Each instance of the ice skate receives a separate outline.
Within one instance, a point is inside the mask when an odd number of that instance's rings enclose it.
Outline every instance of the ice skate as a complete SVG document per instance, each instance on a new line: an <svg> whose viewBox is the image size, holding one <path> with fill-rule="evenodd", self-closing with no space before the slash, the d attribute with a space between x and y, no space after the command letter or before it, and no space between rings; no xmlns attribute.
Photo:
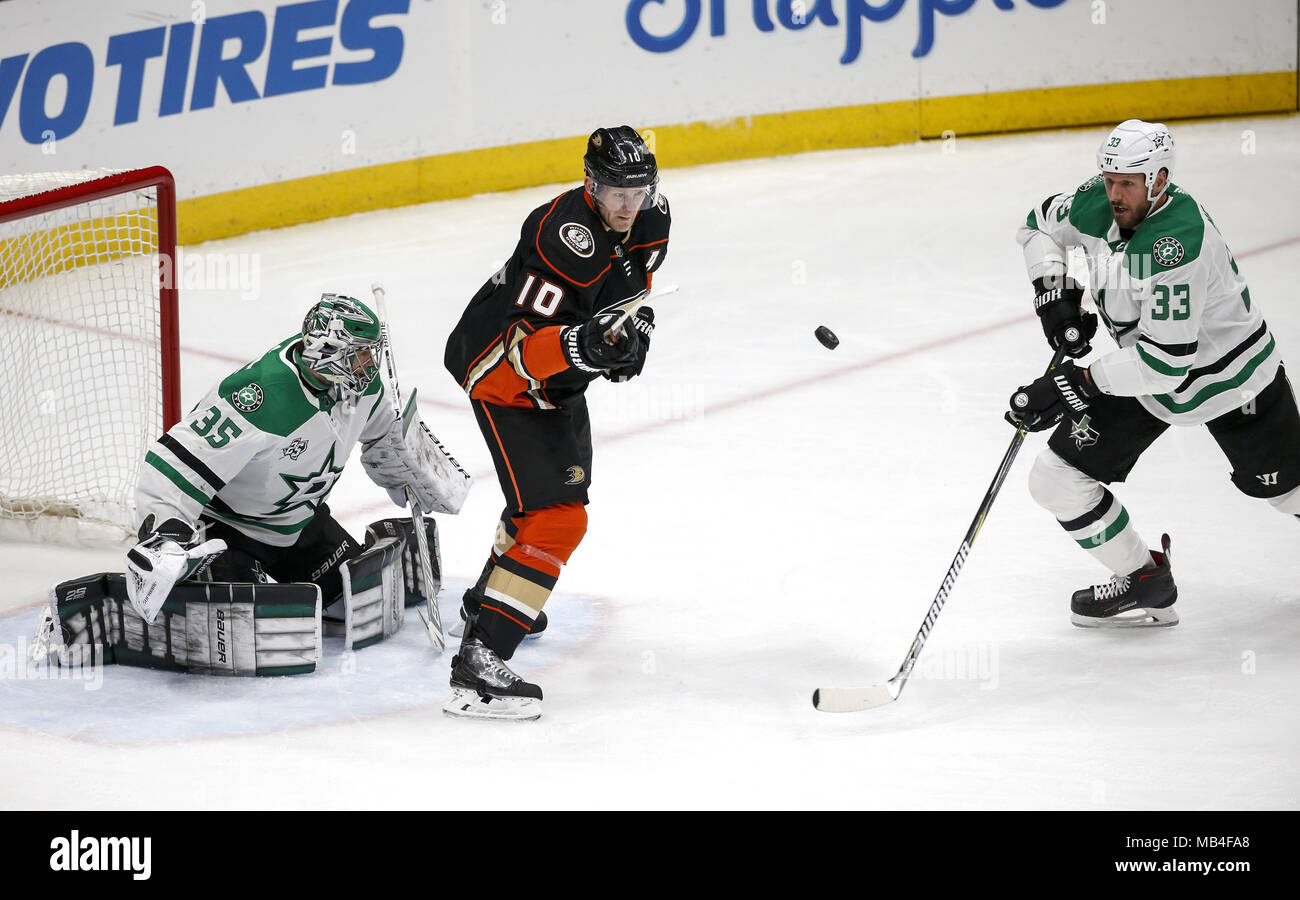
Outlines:
<svg viewBox="0 0 1300 900"><path fill-rule="evenodd" d="M1172 577L1170 558L1170 537L1166 534L1161 538L1162 551L1150 551L1155 567L1145 567L1125 576L1114 576L1109 583L1094 586L1073 593L1071 604L1071 620L1074 625L1087 628L1114 627L1164 627L1176 625L1180 619L1173 606L1177 598L1177 588Z"/></svg>
<svg viewBox="0 0 1300 900"><path fill-rule="evenodd" d="M442 707L446 714L458 717L517 720L530 720L540 718L542 694L540 686L526 681L513 672L495 653L471 633L452 660L451 675L452 698Z"/></svg>

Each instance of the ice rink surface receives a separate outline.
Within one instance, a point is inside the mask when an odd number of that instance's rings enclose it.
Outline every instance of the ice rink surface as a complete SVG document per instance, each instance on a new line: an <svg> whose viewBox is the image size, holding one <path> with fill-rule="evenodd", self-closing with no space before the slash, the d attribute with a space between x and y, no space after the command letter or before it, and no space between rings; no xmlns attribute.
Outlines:
<svg viewBox="0 0 1300 900"><path fill-rule="evenodd" d="M7 808L436 808L1293 809L1300 805L1300 524L1235 491L1224 459L1204 428L1163 435L1117 492L1150 545L1170 531L1182 622L1177 628L1101 634L1070 626L1069 593L1108 576L1029 497L1024 479L1046 436L1029 437L901 700L879 710L834 716L811 708L813 688L881 682L895 673L1013 432L1000 418L1011 390L1042 372L1048 358L1014 232L1032 206L1091 177L1102 128L813 154L663 171L675 219L668 258L656 279L682 287L661 305L646 375L622 387L598 381L589 393L595 443L590 528L549 605L551 632L519 649L512 666L545 689L544 718L527 724L456 721L441 714L450 653L435 657L414 614L396 640L345 657L334 640L315 676L225 680L107 666L99 683L30 679L13 658L52 582L120 566L121 551L5 545L0 665L0 806ZM368 297L372 280L385 281L403 387L419 386L425 421L480 479L460 517L441 517L445 620L482 564L503 500L465 398L441 364L444 339L470 297L513 248L526 213L566 186L550 186L367 214L187 248L193 254L255 254L260 291L195 289L181 291L182 401L187 409L216 381L298 328L303 312L325 289ZM1212 212L1288 360L1299 354L1300 120L1287 117L1176 124L1177 182ZM353 460L330 505L350 531L396 511ZM819 323L838 332L840 348L828 352L812 336Z"/></svg>

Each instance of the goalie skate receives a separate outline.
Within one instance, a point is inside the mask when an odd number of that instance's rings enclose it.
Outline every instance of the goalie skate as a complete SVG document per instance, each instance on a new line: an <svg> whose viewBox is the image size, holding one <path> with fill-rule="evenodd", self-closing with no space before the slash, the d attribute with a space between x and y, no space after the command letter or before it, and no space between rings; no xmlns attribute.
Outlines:
<svg viewBox="0 0 1300 900"><path fill-rule="evenodd" d="M513 720L532 720L540 717L542 694L540 686L527 682L511 670L494 651L487 647L476 637L472 636L468 641L463 642L458 653L453 657L451 671L452 697L442 706L445 714L456 717Z"/></svg>
<svg viewBox="0 0 1300 900"><path fill-rule="evenodd" d="M1170 557L1170 537L1166 534L1161 539L1162 551L1150 551L1155 567L1145 567L1125 576L1114 576L1109 583L1095 586L1075 592L1071 601L1071 622L1078 627L1101 628L1167 627L1178 624L1179 617L1173 606L1177 598L1177 588L1172 577Z"/></svg>

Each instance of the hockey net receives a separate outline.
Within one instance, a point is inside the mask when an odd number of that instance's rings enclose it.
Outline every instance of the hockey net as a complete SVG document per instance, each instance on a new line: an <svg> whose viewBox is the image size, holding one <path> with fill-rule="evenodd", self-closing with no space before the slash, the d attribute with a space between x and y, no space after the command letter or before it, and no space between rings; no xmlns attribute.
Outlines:
<svg viewBox="0 0 1300 900"><path fill-rule="evenodd" d="M130 536L134 526L133 497L146 447L179 418L176 294L172 277L176 238L174 182L166 168L125 171L96 170L0 177L0 354L5 372L0 384L0 536L70 542L121 540Z"/></svg>

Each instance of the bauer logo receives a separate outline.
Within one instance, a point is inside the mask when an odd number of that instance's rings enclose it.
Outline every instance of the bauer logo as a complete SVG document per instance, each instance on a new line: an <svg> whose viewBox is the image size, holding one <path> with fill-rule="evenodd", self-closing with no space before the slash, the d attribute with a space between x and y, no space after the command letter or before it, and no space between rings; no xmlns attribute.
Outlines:
<svg viewBox="0 0 1300 900"><path fill-rule="evenodd" d="M141 881L149 879L151 874L151 837L82 837L77 830L72 830L70 836L54 838L49 844L52 851L49 862L51 870L58 872L97 871L110 871L131 872L133 880Z"/></svg>
<svg viewBox="0 0 1300 900"><path fill-rule="evenodd" d="M1153 253L1155 261L1160 265L1166 267L1174 267L1184 259L1184 249L1181 243L1175 238L1171 236L1165 236L1156 241L1153 246Z"/></svg>
<svg viewBox="0 0 1300 900"><path fill-rule="evenodd" d="M579 256L584 258L591 257L594 252L594 239L591 233L585 226L575 223L567 223L560 228L561 237L565 244Z"/></svg>
<svg viewBox="0 0 1300 900"><path fill-rule="evenodd" d="M258 383L251 383L245 387L235 392L232 396L232 404L242 412L249 413L256 411L263 404L264 394Z"/></svg>

